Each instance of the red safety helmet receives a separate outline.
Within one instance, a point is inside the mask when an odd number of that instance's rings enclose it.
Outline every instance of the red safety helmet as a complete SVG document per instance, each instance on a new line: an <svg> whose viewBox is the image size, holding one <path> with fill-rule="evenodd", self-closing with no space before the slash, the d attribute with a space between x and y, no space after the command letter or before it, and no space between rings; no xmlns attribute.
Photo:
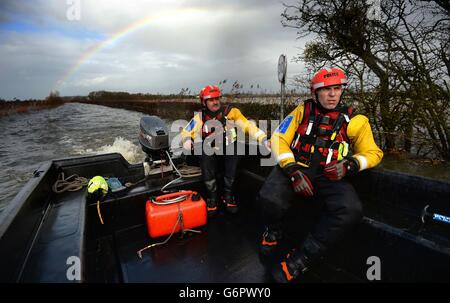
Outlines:
<svg viewBox="0 0 450 303"><path fill-rule="evenodd" d="M345 74L342 69L334 67L335 68L324 68L318 71L313 77L310 85L311 93L314 97L317 89L329 86L338 85L347 85L347 78Z"/></svg>
<svg viewBox="0 0 450 303"><path fill-rule="evenodd" d="M212 86L208 85L202 89L199 95L200 100L203 106L206 106L206 100L213 98L217 98L221 97L221 92L219 87L217 86Z"/></svg>

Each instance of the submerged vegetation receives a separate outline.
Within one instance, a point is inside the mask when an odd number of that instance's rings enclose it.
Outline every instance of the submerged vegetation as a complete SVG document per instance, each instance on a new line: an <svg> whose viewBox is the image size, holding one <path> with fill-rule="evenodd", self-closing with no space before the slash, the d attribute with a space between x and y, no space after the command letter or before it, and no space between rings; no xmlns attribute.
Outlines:
<svg viewBox="0 0 450 303"><path fill-rule="evenodd" d="M68 99L60 97L58 92L54 92L52 91L48 97L44 100L33 99L25 100L14 99L9 101L0 99L0 117L12 114L18 113L22 113L27 112L31 110L37 110L56 107L61 105L68 101L66 100Z"/></svg>

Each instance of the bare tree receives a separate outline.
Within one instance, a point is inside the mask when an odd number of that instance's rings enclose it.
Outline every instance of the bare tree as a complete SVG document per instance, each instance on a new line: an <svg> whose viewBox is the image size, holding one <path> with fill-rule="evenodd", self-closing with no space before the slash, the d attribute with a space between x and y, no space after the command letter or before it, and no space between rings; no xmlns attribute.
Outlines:
<svg viewBox="0 0 450 303"><path fill-rule="evenodd" d="M313 36L313 40L307 43L303 53L296 58L305 62L309 73L329 64L338 66L347 71L353 83L351 95L362 109L371 116L383 147L389 150L397 148L399 135L403 138L403 148L409 151L412 145L413 132L428 137L436 150L445 158L450 158L449 91L448 87L450 64L449 48L450 38L448 1L412 1L405 0L381 1L377 18L368 18L371 7L364 0L302 0L293 5L286 5L281 21L284 26L297 28L299 37Z"/></svg>

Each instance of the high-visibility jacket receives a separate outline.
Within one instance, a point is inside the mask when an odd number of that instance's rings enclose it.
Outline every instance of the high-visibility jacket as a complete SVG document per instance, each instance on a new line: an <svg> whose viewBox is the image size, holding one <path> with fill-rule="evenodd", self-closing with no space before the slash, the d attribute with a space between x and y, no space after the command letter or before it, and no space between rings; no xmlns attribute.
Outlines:
<svg viewBox="0 0 450 303"><path fill-rule="evenodd" d="M235 142L236 136L236 128L232 127L228 130L227 121L227 116L233 107L231 106L220 107L220 110L216 113L212 113L204 108L202 111L202 118L203 126L201 130L202 134L202 139L205 140L209 136L215 133L215 129L213 126L209 127L204 123L211 120L216 120L221 123L221 125L224 131L224 138L227 143L231 143Z"/></svg>
<svg viewBox="0 0 450 303"><path fill-rule="evenodd" d="M368 118L363 115L358 115L350 117L353 112L348 110L336 109L340 116L344 116L346 120L333 136L333 132L332 127L319 127L321 121L328 120L322 117L334 117L336 121L338 116L332 111L322 111L317 109L313 112L309 113L306 107L312 100L299 105L285 118L272 135L271 142L272 152L274 153L278 163L283 169L287 164L296 162L302 166L308 167L310 164L305 157L305 151L309 151L311 154L315 152L320 154L320 164L325 165L332 160L338 159L342 159L342 150L341 143L346 142L353 152L352 156L359 161L360 171L369 168L373 167L380 163L383 156L383 152L375 143ZM313 123L309 127L314 136L314 140L307 142L301 142L305 137L300 134L307 131L308 127L300 127L311 124L311 115L316 115ZM299 151L299 147L303 147L303 155ZM331 121L328 125L333 125L335 121ZM325 132L323 128L328 129Z"/></svg>
<svg viewBox="0 0 450 303"><path fill-rule="evenodd" d="M216 117L209 116L205 110L196 114L181 132L182 142L184 142L189 139L194 140L200 136L204 139L216 130L211 130L206 122L212 120L216 120L220 122L225 132L232 132L227 127L227 120L234 122L234 126L239 127L243 132L248 134L259 142L266 140L267 136L265 132L259 129L256 125L252 123L242 114L240 110L234 107L222 107L221 111ZM236 139L236 133L225 136L232 142Z"/></svg>

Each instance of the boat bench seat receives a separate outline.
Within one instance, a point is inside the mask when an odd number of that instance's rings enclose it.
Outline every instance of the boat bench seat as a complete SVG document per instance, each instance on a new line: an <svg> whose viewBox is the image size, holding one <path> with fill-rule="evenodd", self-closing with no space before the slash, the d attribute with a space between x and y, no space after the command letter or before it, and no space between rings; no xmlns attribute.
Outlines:
<svg viewBox="0 0 450 303"><path fill-rule="evenodd" d="M82 274L83 251L85 227L86 197L85 191L79 191L77 192L66 192L53 197L31 250L22 275L22 282L32 281L35 282L79 282L83 279Z"/></svg>

